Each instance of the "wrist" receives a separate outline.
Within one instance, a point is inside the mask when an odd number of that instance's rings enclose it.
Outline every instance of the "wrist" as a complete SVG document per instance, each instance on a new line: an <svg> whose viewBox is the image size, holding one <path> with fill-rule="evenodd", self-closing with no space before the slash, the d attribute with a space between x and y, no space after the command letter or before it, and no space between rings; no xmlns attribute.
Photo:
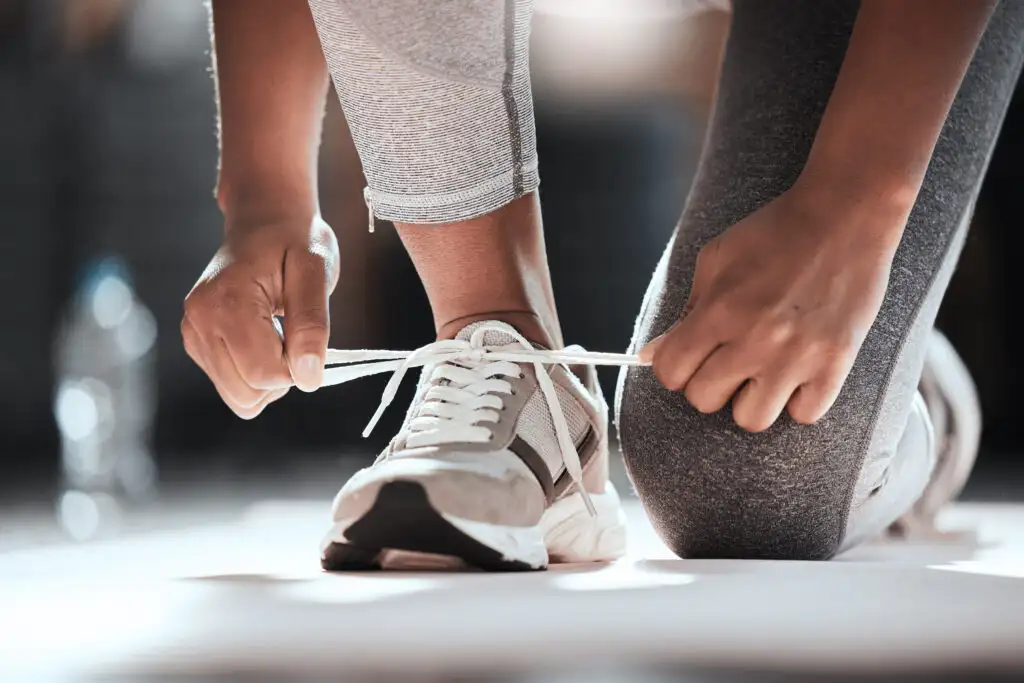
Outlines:
<svg viewBox="0 0 1024 683"><path fill-rule="evenodd" d="M233 226L256 223L267 224L309 223L311 219L319 214L319 204L316 192L312 188L291 186L278 180L267 182L249 182L242 184L227 183L222 180L217 189L217 201L225 220L226 229L231 230Z"/></svg>
<svg viewBox="0 0 1024 683"><path fill-rule="evenodd" d="M818 173L806 168L788 193L797 211L803 215L812 217L814 223L823 226L843 243L866 242L887 251L896 251L917 193L898 183L889 184L873 179L861 180L853 175L844 175L836 172Z"/></svg>
<svg viewBox="0 0 1024 683"><path fill-rule="evenodd" d="M884 141L865 134L852 136L848 134L839 135L820 130L797 183L832 200L849 209L863 207L886 216L907 218L916 200L927 164L927 155L922 159Z"/></svg>

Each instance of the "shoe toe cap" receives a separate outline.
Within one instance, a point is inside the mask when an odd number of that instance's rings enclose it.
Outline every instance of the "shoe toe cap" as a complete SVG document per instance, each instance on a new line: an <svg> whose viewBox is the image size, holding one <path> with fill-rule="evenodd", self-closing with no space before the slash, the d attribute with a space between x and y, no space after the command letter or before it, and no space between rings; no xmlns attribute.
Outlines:
<svg viewBox="0 0 1024 683"><path fill-rule="evenodd" d="M424 452L397 454L373 466L360 471L349 480L336 497L333 504L333 518L335 522L358 519L373 506L380 488L386 483L400 481L417 483L424 487L431 505L440 513L471 521L514 526L532 526L538 524L546 508L546 502L543 490L533 473L517 456L506 450L486 454L459 452Z"/></svg>

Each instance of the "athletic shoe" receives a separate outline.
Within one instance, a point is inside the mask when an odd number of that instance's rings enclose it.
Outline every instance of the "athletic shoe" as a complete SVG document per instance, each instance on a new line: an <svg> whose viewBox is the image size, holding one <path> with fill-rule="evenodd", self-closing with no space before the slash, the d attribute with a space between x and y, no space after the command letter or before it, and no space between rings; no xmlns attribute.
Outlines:
<svg viewBox="0 0 1024 683"><path fill-rule="evenodd" d="M343 487L333 502L333 524L322 545L322 566L329 570L351 569L470 566L486 570L538 570L551 563L607 561L623 556L626 547L625 522L618 495L608 478L608 411L592 366L598 364L625 365L637 363L633 356L587 352L577 346L558 351L535 347L514 328L502 322L489 321L470 324L453 339L435 342L415 351L328 351L328 364L350 364L325 371L325 385L380 372L394 371L377 411L363 435L368 435L394 396L408 368L423 367L420 383L401 429L373 465L358 472ZM569 370L569 365L586 365L585 383Z"/></svg>
<svg viewBox="0 0 1024 683"><path fill-rule="evenodd" d="M945 534L936 529L935 522L939 511L959 494L967 480L975 462L980 442L981 428L981 411L977 392L969 371L948 339L935 329L929 340L924 369L919 389L928 408L936 438L936 458L934 470L925 491L912 508L890 527L890 535L915 539L962 537L961 533Z"/></svg>

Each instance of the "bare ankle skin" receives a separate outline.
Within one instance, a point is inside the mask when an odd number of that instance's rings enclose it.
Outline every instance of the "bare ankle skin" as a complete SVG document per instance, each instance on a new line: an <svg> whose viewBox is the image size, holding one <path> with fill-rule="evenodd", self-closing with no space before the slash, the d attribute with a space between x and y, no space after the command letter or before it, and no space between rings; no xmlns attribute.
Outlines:
<svg viewBox="0 0 1024 683"><path fill-rule="evenodd" d="M396 227L424 285L432 308L438 339L452 338L465 326L478 320L501 320L515 327L532 342L551 348L560 348L564 346L555 306L545 249L539 202L535 192L483 216L454 223L423 225L396 223Z"/></svg>
<svg viewBox="0 0 1024 683"><path fill-rule="evenodd" d="M534 343L549 348L560 348L562 344L556 345L552 336L542 322L538 313L534 311L524 310L497 310L495 311L481 311L465 315L447 322L439 326L437 330L437 340L452 339L464 328L475 322L487 320L495 320L504 322L514 327L529 340Z"/></svg>

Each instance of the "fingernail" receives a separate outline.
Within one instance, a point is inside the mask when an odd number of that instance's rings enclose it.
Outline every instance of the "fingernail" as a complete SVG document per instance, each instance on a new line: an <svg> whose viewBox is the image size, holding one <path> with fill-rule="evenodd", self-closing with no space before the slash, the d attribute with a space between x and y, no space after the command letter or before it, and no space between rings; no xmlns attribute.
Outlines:
<svg viewBox="0 0 1024 683"><path fill-rule="evenodd" d="M665 335L661 335L647 343L638 353L638 357L641 362L648 364L652 363L657 350L665 338Z"/></svg>
<svg viewBox="0 0 1024 683"><path fill-rule="evenodd" d="M301 390L307 392L312 392L319 388L322 380L322 373L323 367L319 357L315 354L306 354L299 358L292 370L294 379L297 387Z"/></svg>

